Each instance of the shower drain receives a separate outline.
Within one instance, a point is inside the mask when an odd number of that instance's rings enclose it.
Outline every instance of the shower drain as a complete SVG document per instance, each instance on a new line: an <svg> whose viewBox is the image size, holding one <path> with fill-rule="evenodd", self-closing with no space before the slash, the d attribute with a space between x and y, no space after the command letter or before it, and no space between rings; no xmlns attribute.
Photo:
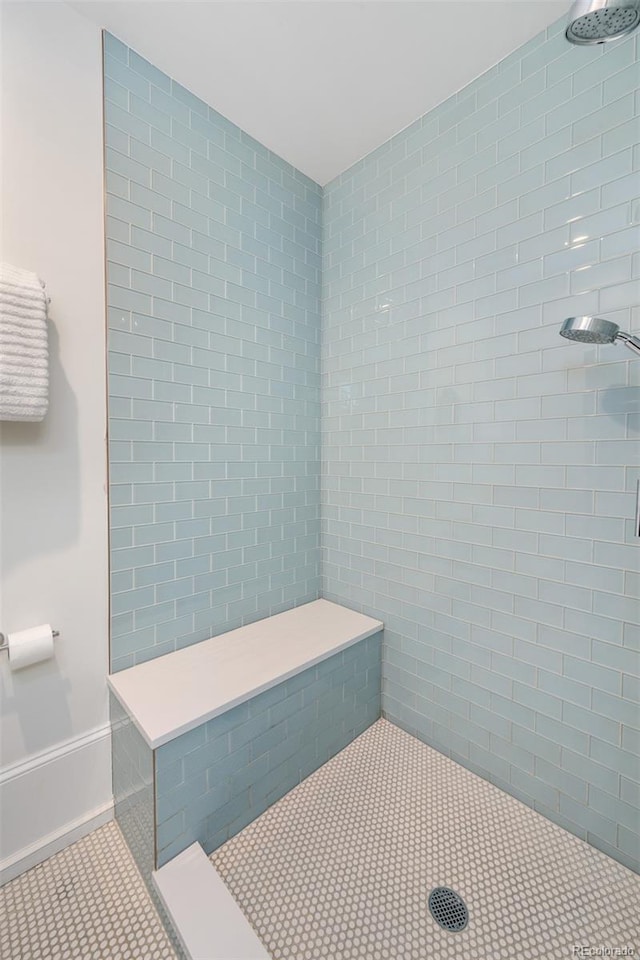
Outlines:
<svg viewBox="0 0 640 960"><path fill-rule="evenodd" d="M444 929L451 931L462 931L468 924L468 910L462 898L454 891L447 887L436 887L430 892L428 903L431 914L438 924Z"/></svg>

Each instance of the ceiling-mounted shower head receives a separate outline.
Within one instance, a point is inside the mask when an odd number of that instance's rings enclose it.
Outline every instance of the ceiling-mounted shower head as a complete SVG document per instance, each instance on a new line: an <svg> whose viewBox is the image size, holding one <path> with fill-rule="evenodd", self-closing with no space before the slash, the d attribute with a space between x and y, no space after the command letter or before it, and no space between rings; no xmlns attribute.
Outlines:
<svg viewBox="0 0 640 960"><path fill-rule="evenodd" d="M611 343L619 340L635 353L640 354L640 339L621 331L617 324L600 318L585 316L581 317L572 317L565 320L560 330L560 335L570 340L586 343L602 344Z"/></svg>
<svg viewBox="0 0 640 960"><path fill-rule="evenodd" d="M585 45L603 43L624 36L637 27L640 22L640 0L576 0L570 10L566 36L571 43Z"/></svg>

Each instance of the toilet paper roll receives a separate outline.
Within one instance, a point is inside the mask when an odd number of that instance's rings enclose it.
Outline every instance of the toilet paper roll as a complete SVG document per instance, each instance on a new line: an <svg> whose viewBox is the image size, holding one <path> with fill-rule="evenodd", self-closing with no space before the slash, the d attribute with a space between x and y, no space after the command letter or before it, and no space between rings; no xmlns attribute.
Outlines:
<svg viewBox="0 0 640 960"><path fill-rule="evenodd" d="M10 667L12 671L18 670L38 662L51 658L54 653L53 631L49 624L43 624L32 628L8 634L7 641Z"/></svg>

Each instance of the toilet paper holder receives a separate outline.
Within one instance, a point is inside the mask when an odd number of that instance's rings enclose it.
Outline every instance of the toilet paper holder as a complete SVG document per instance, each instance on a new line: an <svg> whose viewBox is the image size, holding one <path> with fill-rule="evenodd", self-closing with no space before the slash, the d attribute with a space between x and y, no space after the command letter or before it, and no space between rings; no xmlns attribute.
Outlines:
<svg viewBox="0 0 640 960"><path fill-rule="evenodd" d="M7 638L4 633L0 632L0 652L7 651L8 653L9 647ZM59 637L60 633L58 630L53 629L52 634L53 638Z"/></svg>

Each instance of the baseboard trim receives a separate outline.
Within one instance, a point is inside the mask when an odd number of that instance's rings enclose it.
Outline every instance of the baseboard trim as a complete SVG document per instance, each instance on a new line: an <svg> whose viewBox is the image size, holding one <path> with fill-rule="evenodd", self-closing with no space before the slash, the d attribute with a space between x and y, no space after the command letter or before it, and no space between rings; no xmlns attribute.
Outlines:
<svg viewBox="0 0 640 960"><path fill-rule="evenodd" d="M110 771L110 723L106 724L4 768L0 773L0 800L2 808L2 838L6 845L0 856L0 886L55 854L113 818L114 813Z"/></svg>
<svg viewBox="0 0 640 960"><path fill-rule="evenodd" d="M0 887L11 880L57 853L101 826L113 819L113 801L93 811L85 818L67 824L59 831L50 835L22 850L14 857L0 862Z"/></svg>
<svg viewBox="0 0 640 960"><path fill-rule="evenodd" d="M14 763L0 770L0 787L15 779L26 775L45 764L54 762L76 751L84 748L111 735L111 725L109 721L85 734L71 738L53 747L31 756L25 760Z"/></svg>

